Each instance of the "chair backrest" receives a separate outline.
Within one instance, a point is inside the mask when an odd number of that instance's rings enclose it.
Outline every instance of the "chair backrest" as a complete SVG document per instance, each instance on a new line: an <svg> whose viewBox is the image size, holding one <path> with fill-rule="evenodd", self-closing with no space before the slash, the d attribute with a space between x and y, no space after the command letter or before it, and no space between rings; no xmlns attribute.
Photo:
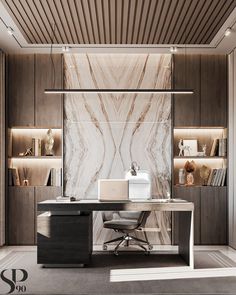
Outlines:
<svg viewBox="0 0 236 295"><path fill-rule="evenodd" d="M146 223L147 219L151 212L149 211L112 211L110 212L103 212L102 215L104 223L105 221L121 219L126 219L137 220L137 224L138 224L137 228L144 227Z"/></svg>

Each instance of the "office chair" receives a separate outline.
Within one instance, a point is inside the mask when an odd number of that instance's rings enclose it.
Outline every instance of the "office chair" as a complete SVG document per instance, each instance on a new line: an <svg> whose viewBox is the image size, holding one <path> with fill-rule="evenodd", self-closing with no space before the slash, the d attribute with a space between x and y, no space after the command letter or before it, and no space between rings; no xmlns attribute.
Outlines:
<svg viewBox="0 0 236 295"><path fill-rule="evenodd" d="M124 235L118 238L104 242L103 247L104 250L107 250L107 244L119 241L114 250L114 254L118 256L118 248L125 242L128 247L131 240L138 241L137 245L144 250L146 254L150 254L149 250L152 250L153 246L149 242L147 238L146 232L144 230L145 239L147 240L143 240L130 235L130 233L136 230L141 230L145 225L147 219L151 212L147 211L138 211L140 212L134 211L115 211L111 212L103 212L102 214L103 220L103 224L104 228L113 229L114 231L124 233ZM147 245L148 249L143 245L143 244Z"/></svg>

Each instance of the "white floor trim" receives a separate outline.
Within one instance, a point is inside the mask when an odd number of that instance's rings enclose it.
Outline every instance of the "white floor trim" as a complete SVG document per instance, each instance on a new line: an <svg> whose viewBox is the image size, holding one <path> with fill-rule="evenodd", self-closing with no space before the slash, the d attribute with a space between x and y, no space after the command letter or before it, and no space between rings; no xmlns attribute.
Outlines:
<svg viewBox="0 0 236 295"><path fill-rule="evenodd" d="M110 282L121 282L147 280L163 280L186 279L194 278L227 277L236 277L236 268L228 268L206 269L193 269L189 267L169 267L167 268L153 268L131 269L126 269L122 270L122 269L111 270L110 275Z"/></svg>

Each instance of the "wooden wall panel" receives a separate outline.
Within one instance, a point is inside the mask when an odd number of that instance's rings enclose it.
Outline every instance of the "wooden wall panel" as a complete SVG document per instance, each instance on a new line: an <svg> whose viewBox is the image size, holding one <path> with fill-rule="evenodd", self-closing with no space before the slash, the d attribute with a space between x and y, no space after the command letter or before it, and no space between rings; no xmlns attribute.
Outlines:
<svg viewBox="0 0 236 295"><path fill-rule="evenodd" d="M45 94L44 92L45 88L63 88L63 76L62 59L62 55L58 54L54 54L52 57L48 54L39 54L35 56L35 122L36 126L41 126L62 127L62 95L58 94ZM53 71L55 67L55 72Z"/></svg>
<svg viewBox="0 0 236 295"><path fill-rule="evenodd" d="M34 126L34 114L35 110L34 101L34 81L35 83L34 74L34 55L21 55L16 54L8 56L8 122L9 126Z"/></svg>
<svg viewBox="0 0 236 295"><path fill-rule="evenodd" d="M201 126L222 126L227 127L227 62L226 55L201 55Z"/></svg>
<svg viewBox="0 0 236 295"><path fill-rule="evenodd" d="M174 55L174 72L173 83L175 89L183 89L188 88L194 90L194 94L190 95L174 95L174 126L200 126L200 64L200 55Z"/></svg>
<svg viewBox="0 0 236 295"><path fill-rule="evenodd" d="M200 236L201 232L200 221L200 187L185 187L178 186L180 187L174 187L174 198L180 198L194 203L194 244L200 244ZM173 224L174 224L173 238L173 242L174 244L178 244L178 213L174 213L174 220Z"/></svg>

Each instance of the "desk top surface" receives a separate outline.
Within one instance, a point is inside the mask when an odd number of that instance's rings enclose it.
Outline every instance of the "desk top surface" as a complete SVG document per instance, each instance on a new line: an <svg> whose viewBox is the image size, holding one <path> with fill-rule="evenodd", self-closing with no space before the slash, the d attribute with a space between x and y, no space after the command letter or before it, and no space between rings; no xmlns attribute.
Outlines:
<svg viewBox="0 0 236 295"><path fill-rule="evenodd" d="M163 199L153 199L151 200L139 200L131 201L123 202L125 201L105 202L97 200L81 200L70 202L72 201L65 201L49 200L38 203L38 211L76 211L74 210L83 211L123 211L121 210L128 211L194 211L194 203L183 200L177 199L171 199L171 201L163 201Z"/></svg>

